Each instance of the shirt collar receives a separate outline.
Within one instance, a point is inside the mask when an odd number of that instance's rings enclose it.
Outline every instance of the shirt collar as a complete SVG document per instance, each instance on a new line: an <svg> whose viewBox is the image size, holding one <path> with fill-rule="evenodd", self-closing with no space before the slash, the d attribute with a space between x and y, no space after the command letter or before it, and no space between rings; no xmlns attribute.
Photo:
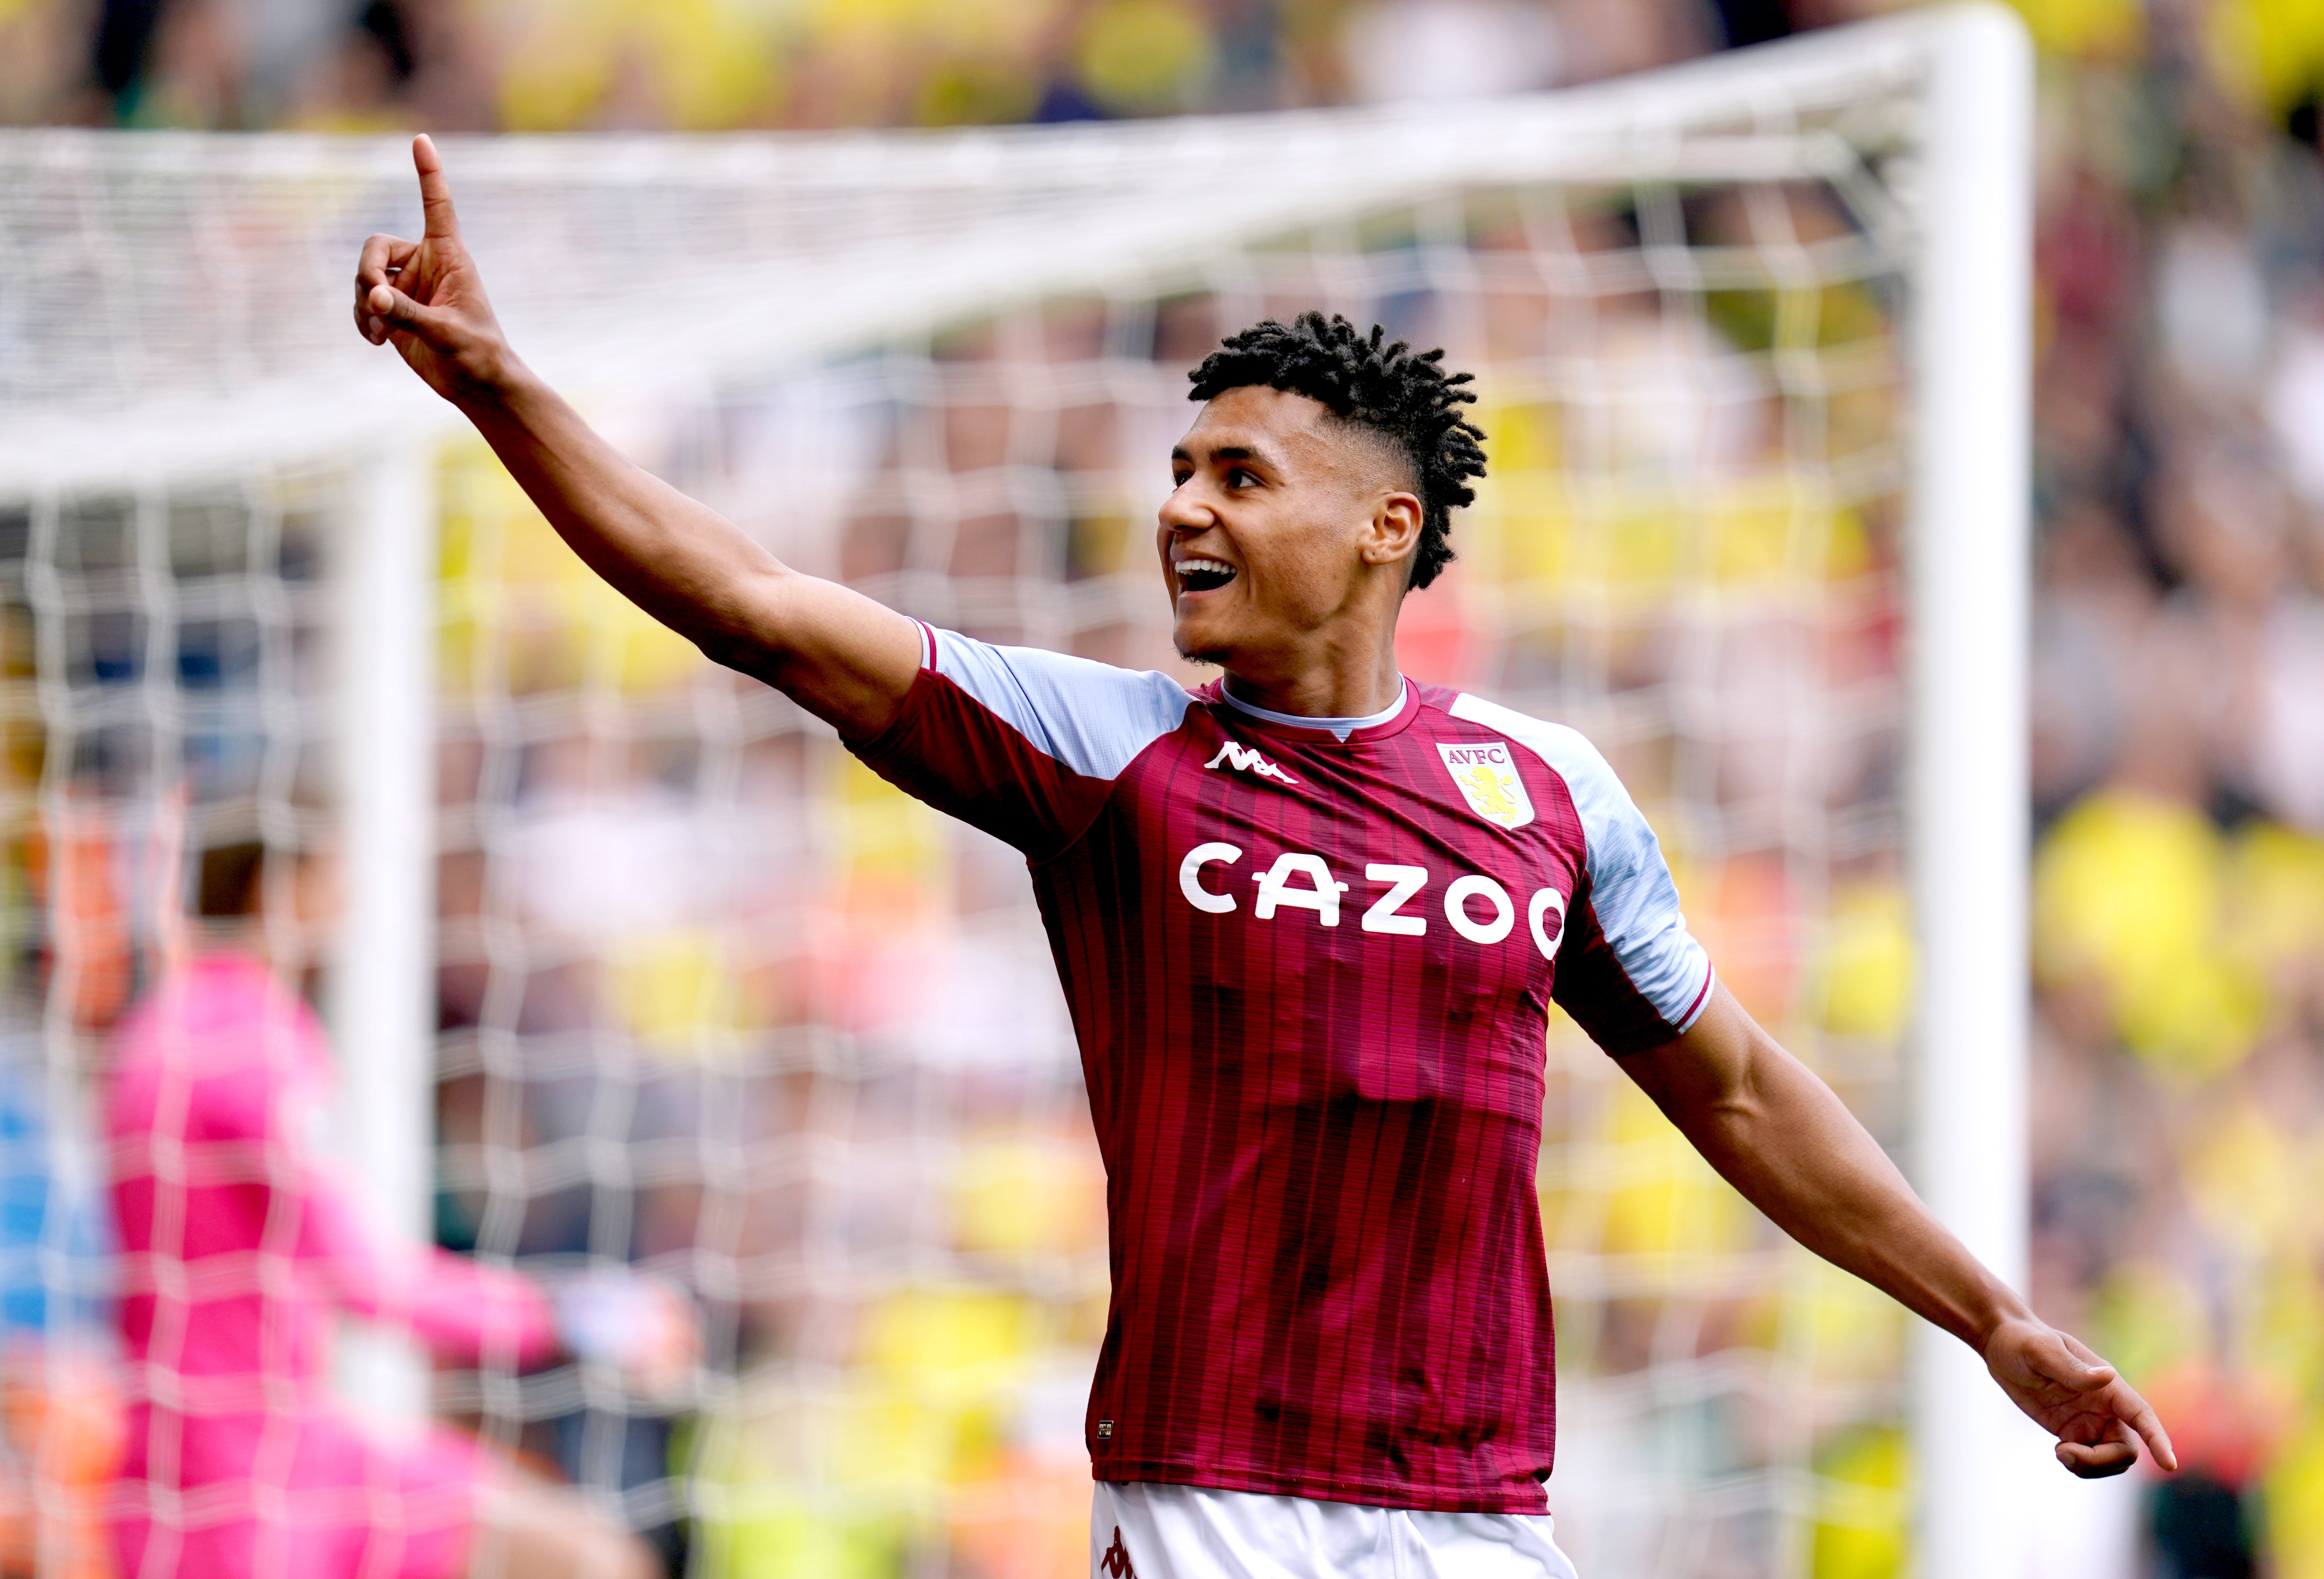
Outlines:
<svg viewBox="0 0 2324 1579"><path fill-rule="evenodd" d="M1240 699L1232 693L1230 680L1222 679L1219 689L1222 699L1239 711L1275 725L1328 731L1343 744L1355 730L1382 726L1393 721L1405 706L1409 683L1399 676L1398 695L1388 706L1372 714L1356 717L1314 717L1288 714L1262 708Z"/></svg>

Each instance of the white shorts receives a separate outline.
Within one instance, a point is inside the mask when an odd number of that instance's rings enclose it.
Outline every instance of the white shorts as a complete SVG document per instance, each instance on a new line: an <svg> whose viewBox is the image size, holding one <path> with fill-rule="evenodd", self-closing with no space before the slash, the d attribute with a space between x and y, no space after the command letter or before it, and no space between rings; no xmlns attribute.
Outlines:
<svg viewBox="0 0 2324 1579"><path fill-rule="evenodd" d="M1091 1534L1092 1579L1575 1579L1574 1569L1554 1540L1551 1515L1418 1511L1168 1484L1099 1482L1093 1494Z"/></svg>

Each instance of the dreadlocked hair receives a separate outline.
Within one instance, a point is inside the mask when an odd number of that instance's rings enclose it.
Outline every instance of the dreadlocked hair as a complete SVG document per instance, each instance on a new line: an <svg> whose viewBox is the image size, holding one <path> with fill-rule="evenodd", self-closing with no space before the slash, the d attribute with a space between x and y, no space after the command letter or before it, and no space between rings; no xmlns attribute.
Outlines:
<svg viewBox="0 0 2324 1579"><path fill-rule="evenodd" d="M1310 310L1289 325L1269 318L1228 337L1190 375L1190 399L1201 402L1233 388L1261 386L1315 399L1342 421L1370 430L1394 444L1408 459L1421 499L1424 517L1407 585L1425 589L1455 556L1448 542L1451 510L1473 503L1474 493L1464 480L1484 476L1483 432L1462 415L1461 407L1474 403L1471 373L1443 372L1442 348L1415 354L1404 341L1385 344L1385 330L1376 324L1366 336L1343 317Z"/></svg>

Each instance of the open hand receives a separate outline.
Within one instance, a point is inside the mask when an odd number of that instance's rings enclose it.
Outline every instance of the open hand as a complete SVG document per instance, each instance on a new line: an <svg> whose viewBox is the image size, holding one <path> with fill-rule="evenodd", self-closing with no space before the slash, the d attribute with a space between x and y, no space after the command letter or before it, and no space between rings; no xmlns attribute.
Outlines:
<svg viewBox="0 0 2324 1579"><path fill-rule="evenodd" d="M478 271L463 243L440 157L428 135L420 134L411 145L424 213L424 234L420 242L375 234L363 246L355 283L354 317L358 330L374 344L392 344L429 387L456 404L494 393L511 372L514 360L484 292Z"/></svg>
<svg viewBox="0 0 2324 1579"><path fill-rule="evenodd" d="M2124 1473L2136 1461L2141 1439L2164 1471L2177 1470L2176 1455L2156 1413L2113 1369L2077 1339L2034 1319L2005 1322L1987 1343L1984 1356L1990 1373L2025 1414L2058 1437L2055 1455L2066 1469L2084 1479L2102 1478Z"/></svg>

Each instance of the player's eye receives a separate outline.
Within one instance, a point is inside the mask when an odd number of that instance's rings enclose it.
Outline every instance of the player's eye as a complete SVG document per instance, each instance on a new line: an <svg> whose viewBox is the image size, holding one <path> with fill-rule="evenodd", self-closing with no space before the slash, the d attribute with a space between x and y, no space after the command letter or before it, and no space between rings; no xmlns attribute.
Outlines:
<svg viewBox="0 0 2324 1579"><path fill-rule="evenodd" d="M1255 486L1259 481L1256 474L1245 469L1238 467L1229 471L1227 479L1230 486L1239 488L1246 486Z"/></svg>

